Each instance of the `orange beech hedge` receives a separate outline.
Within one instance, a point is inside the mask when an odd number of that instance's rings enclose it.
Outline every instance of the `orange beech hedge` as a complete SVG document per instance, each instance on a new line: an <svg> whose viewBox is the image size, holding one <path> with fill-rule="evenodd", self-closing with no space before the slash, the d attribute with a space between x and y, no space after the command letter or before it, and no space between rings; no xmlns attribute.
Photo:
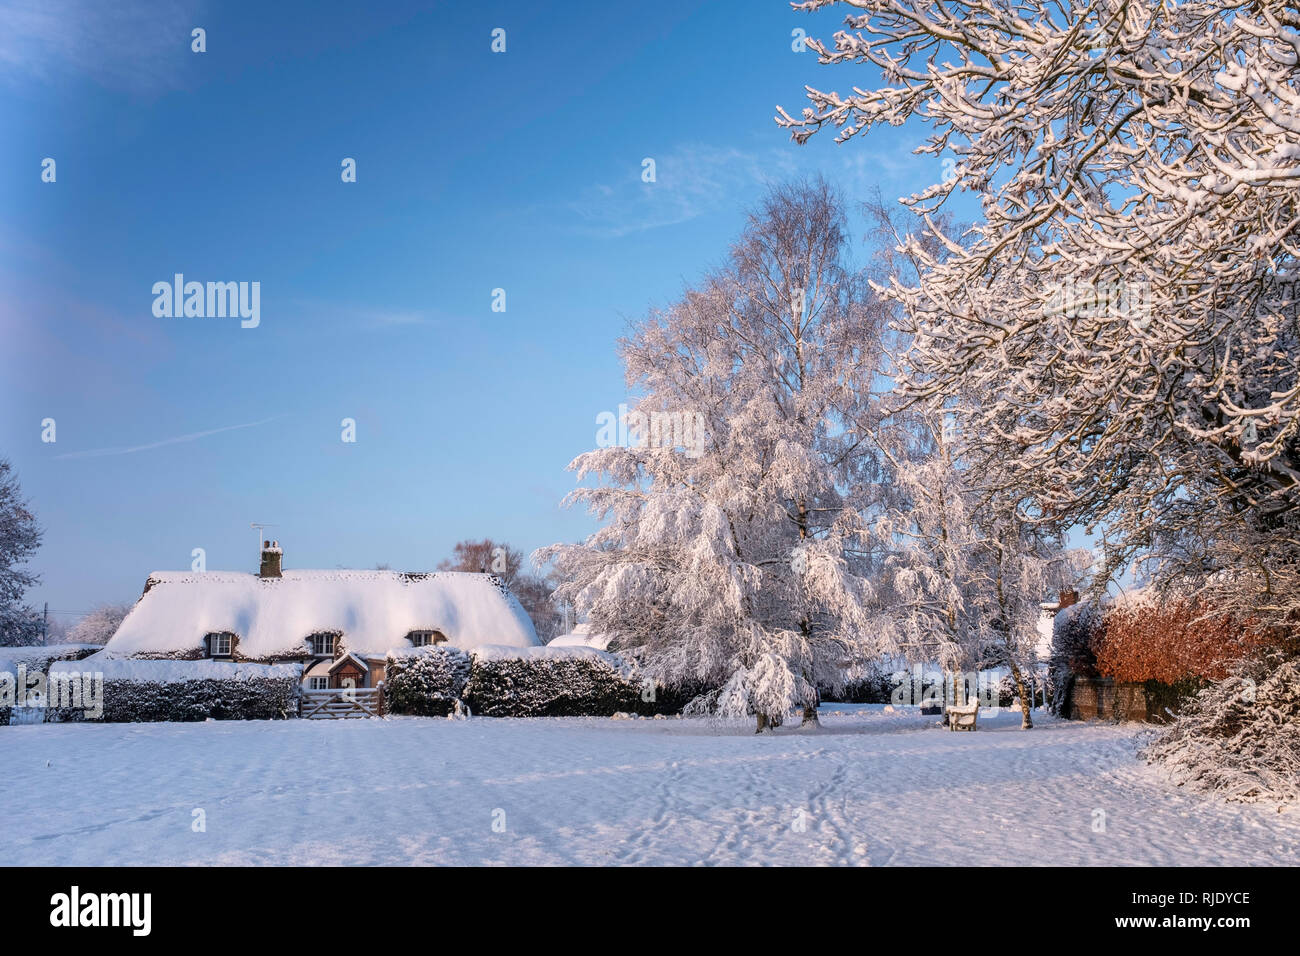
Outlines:
<svg viewBox="0 0 1300 956"><path fill-rule="evenodd" d="M1159 681L1170 685L1188 679L1220 680L1227 676L1229 669L1260 642L1251 632L1251 623L1229 614L1217 613L1202 601L1184 598L1163 603L1144 602L1111 606L1104 615L1102 626L1092 640L1098 671L1103 676L1126 682Z"/></svg>

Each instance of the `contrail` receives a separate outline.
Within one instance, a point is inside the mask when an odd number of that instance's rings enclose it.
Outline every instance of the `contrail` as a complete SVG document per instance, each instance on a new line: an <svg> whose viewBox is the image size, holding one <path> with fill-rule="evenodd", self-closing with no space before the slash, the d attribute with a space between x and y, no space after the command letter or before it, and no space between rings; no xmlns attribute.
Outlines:
<svg viewBox="0 0 1300 956"><path fill-rule="evenodd" d="M127 447L107 448L65 453L53 457L57 459L68 459L98 457L121 455L153 449L168 445L188 442L219 433L263 425L281 416L275 416L257 421L226 426L165 439L151 443Z"/></svg>

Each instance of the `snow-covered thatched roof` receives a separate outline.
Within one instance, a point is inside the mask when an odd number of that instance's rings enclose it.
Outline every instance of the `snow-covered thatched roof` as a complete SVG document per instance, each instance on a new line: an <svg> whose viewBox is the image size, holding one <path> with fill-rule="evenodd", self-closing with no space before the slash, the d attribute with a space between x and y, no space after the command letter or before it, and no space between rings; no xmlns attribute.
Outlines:
<svg viewBox="0 0 1300 956"><path fill-rule="evenodd" d="M412 574L389 571L288 571L279 578L261 578L257 574L229 572L156 572L150 575L145 592L106 646L110 657L184 655L203 649L205 635L226 630L237 635L240 655L256 659L305 653L307 636L320 632L341 632L344 650L361 655L381 654L403 645L411 630L442 631L451 645L466 648L487 644L527 647L539 644L531 620L511 593L494 575L458 572Z"/></svg>
<svg viewBox="0 0 1300 956"><path fill-rule="evenodd" d="M546 645L552 647L589 647L603 651L608 648L612 635L591 632L590 624L582 623L574 627L571 633L555 637Z"/></svg>

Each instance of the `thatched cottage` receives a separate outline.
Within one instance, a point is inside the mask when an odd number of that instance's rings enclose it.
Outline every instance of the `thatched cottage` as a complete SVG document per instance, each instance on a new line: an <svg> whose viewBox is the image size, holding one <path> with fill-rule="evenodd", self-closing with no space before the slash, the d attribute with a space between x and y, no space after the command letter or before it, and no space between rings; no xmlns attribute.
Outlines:
<svg viewBox="0 0 1300 956"><path fill-rule="evenodd" d="M304 685L309 689L376 686L383 679L388 652L441 643L468 649L483 645L536 646L539 642L529 617L499 577L489 574L457 572L414 573L379 570L283 570L279 543L265 542L258 573L220 572L155 572L149 575L142 595L104 649L108 657L302 664Z"/></svg>

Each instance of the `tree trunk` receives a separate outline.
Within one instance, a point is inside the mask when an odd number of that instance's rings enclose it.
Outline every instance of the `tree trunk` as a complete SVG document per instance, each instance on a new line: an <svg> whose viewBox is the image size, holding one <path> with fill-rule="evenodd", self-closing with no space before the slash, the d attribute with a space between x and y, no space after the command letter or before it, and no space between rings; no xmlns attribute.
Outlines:
<svg viewBox="0 0 1300 956"><path fill-rule="evenodd" d="M1033 725L1031 713L1033 703L1033 699L1027 692L1023 673L1013 657L1009 657L1009 662L1014 684L1022 706L1022 729L1032 729Z"/></svg>
<svg viewBox="0 0 1300 956"><path fill-rule="evenodd" d="M807 510L805 502L801 497L797 503L797 518L796 523L798 528L801 547L808 537L807 524ZM801 728L810 725L820 726L817 711L818 703L815 698L811 703L805 704L802 710ZM800 631L806 642L811 636L811 629L810 622L806 616L800 620ZM802 361L800 374L802 383ZM800 346L796 341L796 351Z"/></svg>
<svg viewBox="0 0 1300 956"><path fill-rule="evenodd" d="M945 702L943 718L944 726L950 726L949 706L963 706L966 702L963 695L959 695L960 679L959 673L955 666L951 672L951 679L949 683L945 678ZM949 697L948 690L952 691Z"/></svg>
<svg viewBox="0 0 1300 956"><path fill-rule="evenodd" d="M755 733L760 734L772 729L767 717L765 714L760 713L756 715L757 725Z"/></svg>

